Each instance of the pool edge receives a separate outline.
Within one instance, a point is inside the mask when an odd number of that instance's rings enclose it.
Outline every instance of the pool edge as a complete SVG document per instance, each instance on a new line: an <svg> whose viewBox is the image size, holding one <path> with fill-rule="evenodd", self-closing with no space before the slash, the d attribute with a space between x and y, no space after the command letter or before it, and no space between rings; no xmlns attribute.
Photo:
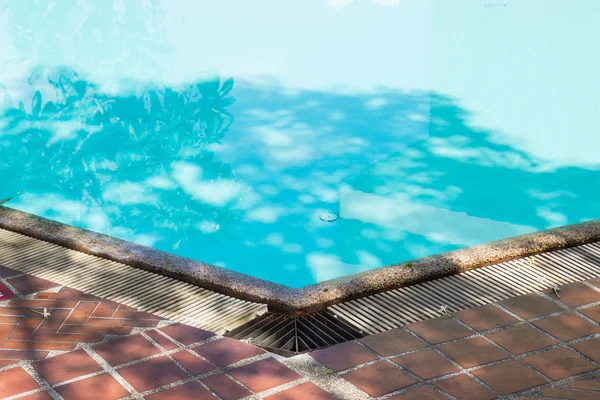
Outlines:
<svg viewBox="0 0 600 400"><path fill-rule="evenodd" d="M0 205L0 228L18 233L75 250L163 275L244 300L266 304L274 311L289 314L298 314L316 311L337 303L408 285L439 278L461 272L544 252L588 243L600 240L600 219L551 229L477 245L339 278L297 289L155 249L116 238L47 219Z"/></svg>
<svg viewBox="0 0 600 400"><path fill-rule="evenodd" d="M4 206L0 206L0 228L28 236L84 253L163 275L237 298L260 303L269 303L273 299L293 297L295 289L248 275L232 271L177 255L103 234L51 220Z"/></svg>

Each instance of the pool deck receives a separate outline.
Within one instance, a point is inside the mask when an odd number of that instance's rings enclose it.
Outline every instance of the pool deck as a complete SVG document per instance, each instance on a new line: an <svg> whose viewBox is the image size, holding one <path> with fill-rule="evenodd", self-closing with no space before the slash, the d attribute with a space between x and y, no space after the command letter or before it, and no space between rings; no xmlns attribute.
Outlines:
<svg viewBox="0 0 600 400"><path fill-rule="evenodd" d="M361 400L458 399L462 400L546 398L600 399L600 278L561 286L560 300L552 290L507 299L497 303L458 312L451 316L432 319L307 354L285 359L248 344L219 336L204 330L177 323L0 266L0 290L5 300L0 299L0 399L170 399L233 400L242 399L299 400L352 399ZM47 319L38 314L45 308L51 313Z"/></svg>

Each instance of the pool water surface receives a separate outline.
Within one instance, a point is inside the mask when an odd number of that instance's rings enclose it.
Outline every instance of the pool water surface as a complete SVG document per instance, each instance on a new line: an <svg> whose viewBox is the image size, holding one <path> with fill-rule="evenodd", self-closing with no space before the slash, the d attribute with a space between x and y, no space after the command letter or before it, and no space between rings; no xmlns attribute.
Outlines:
<svg viewBox="0 0 600 400"><path fill-rule="evenodd" d="M595 1L489 1L457 0L299 1L254 0L249 2L165 0L27 2L6 0L0 10L0 199L25 191L5 206L294 287L298 287L450 250L600 217L600 79L600 44L593 38L600 36L600 8Z"/></svg>

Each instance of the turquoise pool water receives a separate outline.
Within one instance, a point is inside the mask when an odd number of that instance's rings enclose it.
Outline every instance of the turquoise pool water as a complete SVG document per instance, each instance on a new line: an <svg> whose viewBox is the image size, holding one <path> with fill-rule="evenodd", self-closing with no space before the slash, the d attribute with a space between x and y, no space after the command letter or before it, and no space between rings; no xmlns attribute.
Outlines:
<svg viewBox="0 0 600 400"><path fill-rule="evenodd" d="M511 1L473 0L284 1L82 0L25 2L4 0L0 12L0 199L25 190L7 206L295 287L479 243L600 217L600 47L598 43L600 10L597 0L571 2L546 0Z"/></svg>

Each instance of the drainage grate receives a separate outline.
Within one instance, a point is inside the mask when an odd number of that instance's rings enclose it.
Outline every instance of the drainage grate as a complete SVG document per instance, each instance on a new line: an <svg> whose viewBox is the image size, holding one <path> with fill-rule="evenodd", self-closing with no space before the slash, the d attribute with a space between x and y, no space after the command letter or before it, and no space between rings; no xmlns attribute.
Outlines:
<svg viewBox="0 0 600 400"><path fill-rule="evenodd" d="M582 281L600 276L600 242L540 254L473 270L407 287L392 290L331 306L328 310L334 315L343 318L367 334L374 334L416 322L445 315L441 308L446 305L448 312L453 312L500 301L512 297L535 292L578 281Z"/></svg>
<svg viewBox="0 0 600 400"><path fill-rule="evenodd" d="M299 316L287 316L266 312L267 306L233 298L166 277L8 231L0 228L0 262L5 266L98 296L103 297L171 319L247 341L278 354L289 356L325 347L443 315L442 305L452 312L500 301L508 298L600 276L600 242L553 251L468 271L454 275L337 304L315 314Z"/></svg>
<svg viewBox="0 0 600 400"><path fill-rule="evenodd" d="M272 313L268 313L233 330L225 334L225 336L249 342L266 350L284 356L291 356L302 353L360 338L366 336L360 330L342 318L336 317L327 311L323 311L308 315L300 316L289 316Z"/></svg>
<svg viewBox="0 0 600 400"><path fill-rule="evenodd" d="M76 251L6 230L0 228L0 262L3 266L55 282L59 284L143 310L171 320L184 323L218 333L230 330L266 312L267 306L234 298L198 287L194 285L122 264Z"/></svg>

